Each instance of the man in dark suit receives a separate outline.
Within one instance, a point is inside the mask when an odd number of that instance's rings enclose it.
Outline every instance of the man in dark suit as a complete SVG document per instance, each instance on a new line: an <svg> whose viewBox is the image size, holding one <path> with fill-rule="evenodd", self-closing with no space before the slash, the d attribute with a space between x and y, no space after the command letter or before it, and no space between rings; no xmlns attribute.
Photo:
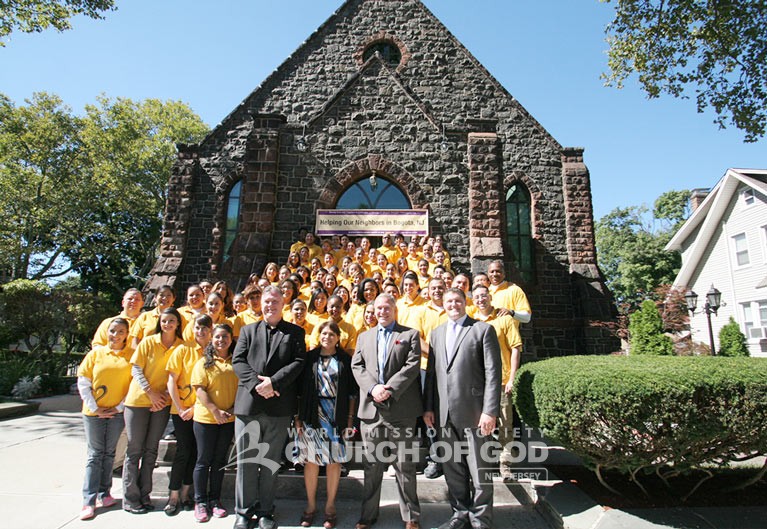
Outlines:
<svg viewBox="0 0 767 529"><path fill-rule="evenodd" d="M399 500L401 515L407 529L419 529L420 507L416 490L415 435L416 420L423 412L419 379L420 365L420 339L418 331L398 324L396 320L396 301L390 294L381 294L375 299L374 306L379 325L361 334L358 338L352 362L352 370L360 389L360 402L358 412L366 454L364 465L364 496L360 521L356 524L355 529L369 529L378 517L382 479L387 463L379 460L378 456L393 457L400 494ZM381 453L383 448L393 446L390 453ZM401 453L401 448L406 448L409 453Z"/></svg>
<svg viewBox="0 0 767 529"><path fill-rule="evenodd" d="M273 517L273 502L277 475L291 420L297 409L297 379L301 373L306 354L304 329L282 320L283 296L277 287L269 286L263 290L261 301L264 320L243 327L233 354L233 366L239 382L235 403L235 435L237 455L236 496L235 508L236 513L235 529L247 529L253 515L258 516L259 529L273 529L277 527Z"/></svg>
<svg viewBox="0 0 767 529"><path fill-rule="evenodd" d="M491 466L482 459L483 445L490 440L500 409L501 358L498 339L492 326L466 316L466 295L461 289L451 288L446 291L442 300L449 319L431 333L429 356L424 394L425 404L424 422L431 427L439 426L438 432L442 441L453 444L452 453L443 466L454 516L442 525L438 529L492 528L493 487ZM469 450L457 449L462 445Z"/></svg>

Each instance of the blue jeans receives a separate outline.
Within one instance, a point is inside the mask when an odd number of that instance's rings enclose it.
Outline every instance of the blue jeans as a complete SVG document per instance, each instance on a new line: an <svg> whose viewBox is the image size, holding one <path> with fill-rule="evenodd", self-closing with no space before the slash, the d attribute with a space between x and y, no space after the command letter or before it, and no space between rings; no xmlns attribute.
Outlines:
<svg viewBox="0 0 767 529"><path fill-rule="evenodd" d="M120 413L109 419L83 415L84 426L87 448L87 459L85 476L83 488L83 505L95 506L96 500L109 495L112 483L112 473L117 443L124 427L124 415Z"/></svg>

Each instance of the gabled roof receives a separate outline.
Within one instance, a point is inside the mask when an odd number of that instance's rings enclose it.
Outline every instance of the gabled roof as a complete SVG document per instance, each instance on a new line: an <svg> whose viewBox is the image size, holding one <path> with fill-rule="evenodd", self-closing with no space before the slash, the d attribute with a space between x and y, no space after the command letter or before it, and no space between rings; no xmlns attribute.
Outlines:
<svg viewBox="0 0 767 529"><path fill-rule="evenodd" d="M725 174L710 192L703 202L682 226L665 247L666 251L680 251L689 237L699 229L689 254L682 266L674 282L674 286L686 286L689 282L701 259L704 254L739 186L744 184L767 196L767 169L740 169L732 168L727 170Z"/></svg>
<svg viewBox="0 0 767 529"><path fill-rule="evenodd" d="M351 14L367 2L374 2L379 0L345 0L326 21L317 28L303 43L236 107L215 126L201 142L203 144L233 127L243 120L249 108L257 107L256 100L265 92L269 92L287 76L293 66L294 59L302 56L324 39L329 31L333 31L339 19L346 17L351 18ZM462 51L475 68L485 76L489 84L508 100L509 104L513 108L541 133L544 138L559 150L563 147L484 66L444 25L420 0L401 0L415 5L422 15L432 21L458 49ZM435 118L434 109L430 109L430 120ZM393 27L386 30L396 34L397 28ZM396 3L392 2L391 9L396 9ZM354 78L359 73L351 73Z"/></svg>

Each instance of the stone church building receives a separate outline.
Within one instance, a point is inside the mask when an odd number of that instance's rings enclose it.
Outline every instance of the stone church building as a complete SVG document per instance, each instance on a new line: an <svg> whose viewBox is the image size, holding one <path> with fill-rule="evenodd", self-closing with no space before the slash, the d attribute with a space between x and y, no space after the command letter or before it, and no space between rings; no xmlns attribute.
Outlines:
<svg viewBox="0 0 767 529"><path fill-rule="evenodd" d="M526 358L613 352L620 346L609 329L614 317L610 294L597 267L589 174L581 148L562 147L471 54L419 0L348 0L198 145L179 146L178 158L170 177L160 253L146 290L170 283L181 296L188 285L203 278L226 279L233 288L242 287L251 272L260 272L267 261L285 262L299 227L314 228L317 209L336 209L346 202L373 191L383 193L382 202L366 204L369 209L391 202L405 208L427 209L430 233L443 236L457 271L484 272L489 261L501 258L506 264L507 276L525 289L533 308L533 322L523 326Z"/></svg>

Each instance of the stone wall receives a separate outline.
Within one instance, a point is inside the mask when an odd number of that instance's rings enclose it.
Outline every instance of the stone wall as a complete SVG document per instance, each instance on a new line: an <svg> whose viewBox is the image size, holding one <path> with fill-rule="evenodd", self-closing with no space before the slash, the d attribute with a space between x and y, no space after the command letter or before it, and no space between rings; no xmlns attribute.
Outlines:
<svg viewBox="0 0 767 529"><path fill-rule="evenodd" d="M613 342L598 323L611 319L610 298L596 264L589 176L581 149L563 149L418 0L349 0L226 118L191 154L181 153L170 182L162 251L151 285L172 281L179 290L205 276L220 277L239 287L252 271L258 272L267 260L284 262L299 227L314 226L317 208L333 208L341 193L352 183L375 173L396 183L416 208L429 208L431 232L444 236L456 269L482 271L489 260L503 257L511 279L518 281L505 241L505 193L512 184L521 183L529 190L532 200L536 281L522 284L533 306L534 321L523 328L528 356L542 357L586 351L609 352ZM226 199L233 183L244 182L239 234L229 261L222 258ZM399 65L386 64L377 54L363 61L365 45L386 39L400 48L403 59ZM297 149L299 138L306 148Z"/></svg>

